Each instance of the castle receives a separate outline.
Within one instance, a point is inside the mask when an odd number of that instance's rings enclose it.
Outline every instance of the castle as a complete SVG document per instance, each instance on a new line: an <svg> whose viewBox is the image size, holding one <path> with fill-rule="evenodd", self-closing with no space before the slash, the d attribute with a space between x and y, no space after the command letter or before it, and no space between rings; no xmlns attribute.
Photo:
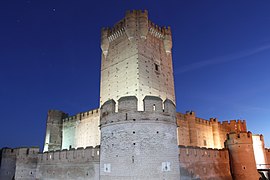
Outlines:
<svg viewBox="0 0 270 180"><path fill-rule="evenodd" d="M141 180L160 179L164 180L207 179L215 179L256 180L260 178L268 178L268 162L270 162L270 149L265 149L263 135L253 135L248 131L245 120L235 120L219 122L217 118L204 119L196 117L195 112L189 111L182 113L176 113L172 58L172 39L170 27L159 27L149 20L147 11L128 11L123 19L118 22L111 28L103 28L101 32L101 45L102 53L100 95L100 108L70 116L66 113L58 110L48 110L46 133L43 153L37 147L23 148L2 148L0 155L0 179L6 180L11 179L60 179L127 180L132 179Z"/></svg>

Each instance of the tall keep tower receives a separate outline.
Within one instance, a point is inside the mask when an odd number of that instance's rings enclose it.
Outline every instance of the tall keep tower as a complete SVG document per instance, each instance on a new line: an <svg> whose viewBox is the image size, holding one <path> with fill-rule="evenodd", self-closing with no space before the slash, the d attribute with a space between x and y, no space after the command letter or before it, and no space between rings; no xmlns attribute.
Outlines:
<svg viewBox="0 0 270 180"><path fill-rule="evenodd" d="M162 100L169 99L175 103L173 71L171 51L172 45L172 38L170 28L160 27L148 20L148 11L133 10L127 12L125 18L115 24L113 28L103 28L101 34L102 63L101 70L100 106L109 99L112 99L117 102L122 96L136 96L138 100L138 110L143 110L143 100L145 96L159 96Z"/></svg>
<svg viewBox="0 0 270 180"><path fill-rule="evenodd" d="M160 28L149 21L147 11L133 11L127 13L125 17L112 28L103 29L101 46L102 50L101 84L100 115L101 142L100 149L100 180L131 180L135 179L146 180L162 179L165 180L180 180L180 175L179 160L176 128L176 114L171 51L172 45L170 28Z"/></svg>

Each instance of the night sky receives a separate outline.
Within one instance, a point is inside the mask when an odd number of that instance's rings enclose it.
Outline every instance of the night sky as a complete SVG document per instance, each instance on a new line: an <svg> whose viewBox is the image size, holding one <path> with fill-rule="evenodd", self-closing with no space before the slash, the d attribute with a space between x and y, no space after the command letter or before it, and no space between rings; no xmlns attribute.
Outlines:
<svg viewBox="0 0 270 180"><path fill-rule="evenodd" d="M207 0L163 0L104 0L100 1L80 0L0 0L0 143L0 147L37 146L43 147L45 133L46 117L48 109L57 109L65 111L71 115L99 107L99 88L101 55L100 42L100 31L102 27L111 26L124 17L126 10L139 9L147 9L149 13L149 19L160 26L170 25L173 33L173 56L177 104L177 111L182 112L189 110L195 111L197 116L206 119L216 117L220 120L243 119L247 120L248 129L254 133L260 133L264 134L267 146L270 147L270 4L269 0L252 1L246 0L211 1Z"/></svg>

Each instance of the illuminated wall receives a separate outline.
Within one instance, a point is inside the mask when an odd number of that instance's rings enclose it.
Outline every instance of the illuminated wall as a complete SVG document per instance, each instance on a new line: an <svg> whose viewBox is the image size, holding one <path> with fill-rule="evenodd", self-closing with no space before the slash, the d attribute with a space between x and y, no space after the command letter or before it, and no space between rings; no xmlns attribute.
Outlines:
<svg viewBox="0 0 270 180"><path fill-rule="evenodd" d="M231 120L230 122L226 121L219 122L216 118L211 118L208 120L201 118L196 117L196 113L188 110L185 114L177 113L178 137L178 144L185 146L193 146L211 148L215 148L219 149L224 148L224 143L227 137L227 133L234 132L247 132L245 120Z"/></svg>
<svg viewBox="0 0 270 180"><path fill-rule="evenodd" d="M269 167L267 165L266 167L267 161L265 151L264 140L263 135L255 134L253 136L252 134L253 145L254 153L257 169L264 169Z"/></svg>
<svg viewBox="0 0 270 180"><path fill-rule="evenodd" d="M67 118L63 119L63 128L62 132L63 136L62 145L62 149L78 148L79 147L96 146L100 144L100 140L99 119L99 109L95 109L95 110L88 111L83 113L80 113L74 116L71 116Z"/></svg>

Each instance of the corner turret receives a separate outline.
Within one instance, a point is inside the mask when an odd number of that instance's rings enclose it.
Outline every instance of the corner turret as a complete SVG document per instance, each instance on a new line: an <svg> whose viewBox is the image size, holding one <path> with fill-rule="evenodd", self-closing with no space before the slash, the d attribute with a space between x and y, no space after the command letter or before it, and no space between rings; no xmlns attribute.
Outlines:
<svg viewBox="0 0 270 180"><path fill-rule="evenodd" d="M225 143L225 144L229 151L231 168L231 173L233 177L234 180L241 180L245 179L254 180L258 180L259 178L259 174L256 168L256 164L254 154L252 137L252 133L250 132L241 132L239 133L230 133L227 135L227 139Z"/></svg>
<svg viewBox="0 0 270 180"><path fill-rule="evenodd" d="M62 140L62 133L63 119L68 116L67 114L61 111L57 110L49 110L48 113L47 117L46 130L46 134L44 148L44 152L46 151L61 150Z"/></svg>

